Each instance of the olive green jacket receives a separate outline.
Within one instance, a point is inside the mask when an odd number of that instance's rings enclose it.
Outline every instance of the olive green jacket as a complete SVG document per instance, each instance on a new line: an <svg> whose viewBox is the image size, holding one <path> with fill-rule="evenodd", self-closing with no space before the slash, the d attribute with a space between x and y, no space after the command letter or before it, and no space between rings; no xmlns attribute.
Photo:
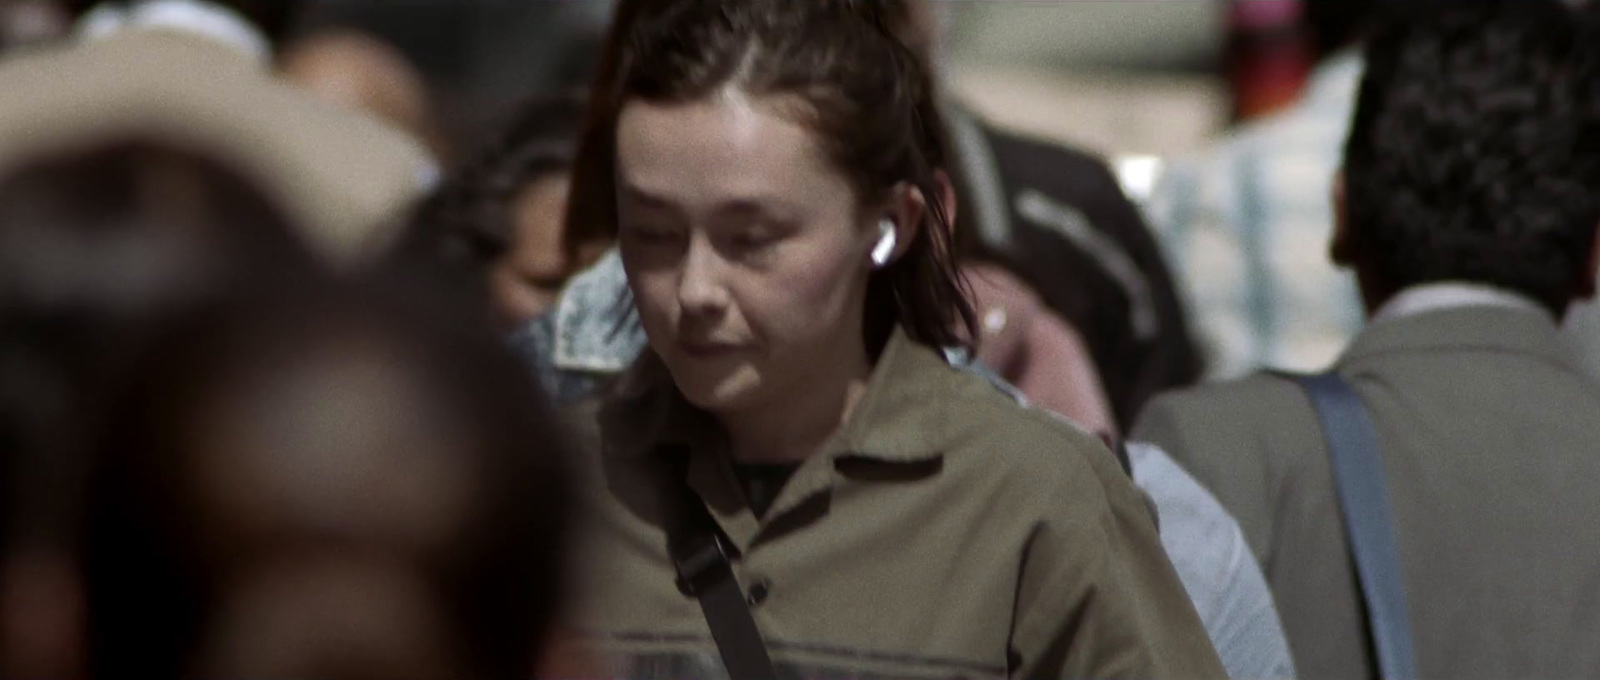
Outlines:
<svg viewBox="0 0 1600 680"><path fill-rule="evenodd" d="M1220 663L1157 538L1149 507L1101 442L1049 414L1020 407L981 378L949 366L938 354L897 334L886 348L851 419L818 454L803 462L761 519L750 510L713 426L660 377L641 379L660 363L647 353L602 414L604 445L589 473L590 497L580 568L584 594L574 608L578 625L619 662L618 675L641 678L714 677L723 672L698 603L677 590L663 527L676 481L660 459L663 445L688 446L687 482L737 548L736 575L750 597L754 617L781 672L799 677L915 678L993 676L1072 678L1223 677Z"/></svg>

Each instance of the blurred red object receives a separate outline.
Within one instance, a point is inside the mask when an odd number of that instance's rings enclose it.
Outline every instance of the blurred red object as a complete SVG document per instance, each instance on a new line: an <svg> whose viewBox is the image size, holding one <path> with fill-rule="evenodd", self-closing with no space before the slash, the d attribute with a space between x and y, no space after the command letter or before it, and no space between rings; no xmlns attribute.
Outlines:
<svg viewBox="0 0 1600 680"><path fill-rule="evenodd" d="M1247 121L1279 110L1297 99L1314 65L1315 57L1311 34L1304 25L1304 8L1300 0L1233 0L1229 7L1229 39L1227 47L1228 76L1232 87L1235 122Z"/></svg>

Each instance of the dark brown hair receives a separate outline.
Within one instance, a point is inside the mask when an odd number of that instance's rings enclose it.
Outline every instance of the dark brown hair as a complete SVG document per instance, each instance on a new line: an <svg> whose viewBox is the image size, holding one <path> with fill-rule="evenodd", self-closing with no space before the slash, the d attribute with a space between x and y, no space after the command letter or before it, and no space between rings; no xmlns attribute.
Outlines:
<svg viewBox="0 0 1600 680"><path fill-rule="evenodd" d="M1420 284L1444 281L1470 281L1517 291L1542 304L1560 318L1576 295L1592 283L1588 263L1600 217L1600 70L1600 37L1572 10L1554 0L1457 0L1447 3L1391 8L1366 44L1364 75L1345 150L1346 204L1351 231L1345 254L1368 267L1377 297Z"/></svg>
<svg viewBox="0 0 1600 680"><path fill-rule="evenodd" d="M868 204L885 199L902 182L918 188L926 198L929 210L911 245L899 260L871 276L866 303L866 340L870 349L880 347L897 323L923 344L946 347L967 346L976 322L954 264L951 220L942 201L938 173L946 164L946 146L933 81L923 61L899 38L910 12L907 0L758 1L740 0L623 0L618 6L593 95L589 119L580 148L568 213L569 235L615 237L617 226L615 198L616 123L623 107L632 98L658 102L694 101L731 86L753 96L791 95L805 102L804 119L838 168L850 178L858 200Z"/></svg>

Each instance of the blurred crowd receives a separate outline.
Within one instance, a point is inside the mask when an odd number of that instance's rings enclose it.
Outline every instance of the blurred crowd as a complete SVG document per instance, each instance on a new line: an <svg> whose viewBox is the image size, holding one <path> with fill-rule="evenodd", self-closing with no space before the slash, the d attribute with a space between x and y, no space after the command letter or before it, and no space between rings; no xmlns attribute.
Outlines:
<svg viewBox="0 0 1600 680"><path fill-rule="evenodd" d="M0 0L0 677L1088 678L1600 678L1600 307L1600 5L1554 0L1231 0L1228 71L1238 123L1137 191L1098 154L997 126L947 86L940 55L954 15L937 0L615 0L603 35L555 43L586 86L552 85L464 135L441 90L399 45L353 25L304 30L306 3L293 0Z"/></svg>

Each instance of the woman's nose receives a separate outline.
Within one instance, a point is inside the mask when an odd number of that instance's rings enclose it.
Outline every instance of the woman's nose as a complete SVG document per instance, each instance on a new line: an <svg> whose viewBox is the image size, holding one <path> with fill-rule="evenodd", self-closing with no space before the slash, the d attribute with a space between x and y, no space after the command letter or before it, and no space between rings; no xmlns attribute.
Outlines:
<svg viewBox="0 0 1600 680"><path fill-rule="evenodd" d="M723 264L713 248L702 239L691 239L679 278L678 293L679 303L686 315L709 315L719 313L726 307L728 296L721 278Z"/></svg>

